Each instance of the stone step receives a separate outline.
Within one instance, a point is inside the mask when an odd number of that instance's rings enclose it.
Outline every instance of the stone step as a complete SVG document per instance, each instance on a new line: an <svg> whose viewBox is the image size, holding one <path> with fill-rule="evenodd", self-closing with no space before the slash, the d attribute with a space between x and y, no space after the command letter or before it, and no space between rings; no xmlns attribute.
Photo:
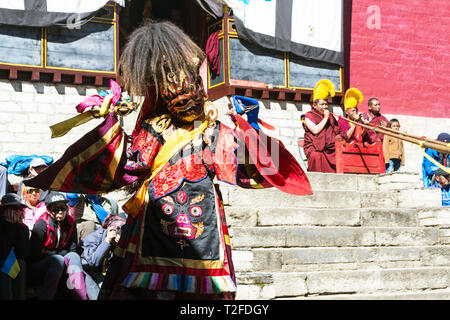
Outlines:
<svg viewBox="0 0 450 320"><path fill-rule="evenodd" d="M389 227L416 227L420 226L418 218L416 209L410 208L360 208L361 221L361 225L364 226Z"/></svg>
<svg viewBox="0 0 450 320"><path fill-rule="evenodd" d="M308 208L291 208L287 207L279 208L253 208L238 206L230 206L225 209L227 217L227 222L230 227L238 226L242 227L269 226L299 225L322 226L378 226L391 227L395 226L404 227L415 227L419 226L418 218L416 214L416 210L411 208L390 209L376 208L346 209L342 208L334 209Z"/></svg>
<svg viewBox="0 0 450 320"><path fill-rule="evenodd" d="M310 183L311 187L313 191L370 191L377 190L378 186L377 179L377 175L351 174L320 173L316 172L307 172L306 174ZM218 184L221 186L228 187L231 185L219 181Z"/></svg>
<svg viewBox="0 0 450 320"><path fill-rule="evenodd" d="M436 289L432 290L427 290L408 292L385 292L373 294L348 294L332 295L310 296L305 297L305 296L294 298L287 299L285 298L282 300L450 300L450 289Z"/></svg>
<svg viewBox="0 0 450 320"><path fill-rule="evenodd" d="M307 176L310 183L313 191L370 191L377 190L378 183L377 180L377 175L355 174L345 174L327 173L307 172Z"/></svg>
<svg viewBox="0 0 450 320"><path fill-rule="evenodd" d="M360 174L343 174L329 173L307 172L307 176L313 191L364 191L368 192L379 191L385 191L405 189L418 189L422 188L422 183L420 175L418 173L408 172L401 172L389 174L374 175ZM218 183L226 185L220 182Z"/></svg>
<svg viewBox="0 0 450 320"><path fill-rule="evenodd" d="M450 266L450 246L437 246L409 246L387 247L356 247L304 248L259 248L251 250L245 250L233 249L233 259L236 271L298 272L344 270L359 270L375 268L423 267L432 266Z"/></svg>
<svg viewBox="0 0 450 320"><path fill-rule="evenodd" d="M230 228L231 242L233 248L259 248L282 247L333 247L384 246L406 246L429 245L439 244L439 228L417 227L327 227L291 226L277 226L275 227L236 227Z"/></svg>
<svg viewBox="0 0 450 320"><path fill-rule="evenodd" d="M450 207L423 208L417 210L418 219L421 226L431 226L450 227Z"/></svg>
<svg viewBox="0 0 450 320"><path fill-rule="evenodd" d="M313 195L300 196L288 194L274 188L266 189L245 189L227 186L221 187L224 205L236 205L263 208L272 207L277 207L282 208L287 207L302 208L306 207L317 208L358 208L361 206L360 193L356 192L328 191L314 191Z"/></svg>
<svg viewBox="0 0 450 320"><path fill-rule="evenodd" d="M396 190L392 191L365 191L359 192L355 191L313 190L313 195L298 196L285 193L275 188L263 189L244 189L228 185L221 185L224 205L236 205L263 208L272 207L286 208L284 207L303 208L393 208L440 207L442 200L440 190L436 188L430 189Z"/></svg>
<svg viewBox="0 0 450 320"><path fill-rule="evenodd" d="M449 285L449 279L450 267L419 267L417 268L397 268L343 271L308 272L273 272L249 275L245 273L237 273L236 277L238 286L238 299L248 299L249 294L258 295L262 299L271 299L293 297L324 296L342 294L382 294L386 292L447 289Z"/></svg>
<svg viewBox="0 0 450 320"><path fill-rule="evenodd" d="M442 196L440 188L432 188L430 189L424 189L402 190L398 191L398 208L425 208L438 207L442 206Z"/></svg>
<svg viewBox="0 0 450 320"><path fill-rule="evenodd" d="M422 189L400 190L369 192L361 192L361 208L367 208L375 207L382 208L419 208L436 207L441 206L442 200L440 189L434 188L430 189Z"/></svg>
<svg viewBox="0 0 450 320"><path fill-rule="evenodd" d="M377 180L378 186L378 190L382 191L399 190L404 190L419 189L423 186L420 175L414 172L397 172L395 173L378 175Z"/></svg>

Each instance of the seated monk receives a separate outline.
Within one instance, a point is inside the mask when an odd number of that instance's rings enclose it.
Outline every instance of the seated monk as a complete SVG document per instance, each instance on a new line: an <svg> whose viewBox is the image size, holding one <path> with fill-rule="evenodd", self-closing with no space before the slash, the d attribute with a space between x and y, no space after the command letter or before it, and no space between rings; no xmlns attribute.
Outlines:
<svg viewBox="0 0 450 320"><path fill-rule="evenodd" d="M336 172L335 141L335 137L340 134L340 129L337 121L333 115L329 113L327 101L329 94L332 98L335 94L334 86L329 80L323 79L316 84L314 91L312 109L304 115L303 126L305 131L304 138L304 152L307 158L308 164L307 170L311 172Z"/></svg>
<svg viewBox="0 0 450 320"><path fill-rule="evenodd" d="M340 127L342 137L349 143L362 143L365 147L369 144L373 144L372 137L367 131L366 129L349 122L343 119L339 119L338 123ZM344 113L347 118L355 122L369 125L369 120L365 120L362 115L358 110L358 102L362 103L363 99L363 95L358 89L354 88L349 88L346 93L344 100Z"/></svg>

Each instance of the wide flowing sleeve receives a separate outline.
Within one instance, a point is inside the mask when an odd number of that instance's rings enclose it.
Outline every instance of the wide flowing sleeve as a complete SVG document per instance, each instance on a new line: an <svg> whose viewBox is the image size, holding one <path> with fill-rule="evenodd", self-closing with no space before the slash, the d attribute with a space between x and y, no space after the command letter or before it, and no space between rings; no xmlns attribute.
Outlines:
<svg viewBox="0 0 450 320"><path fill-rule="evenodd" d="M116 113L110 113L98 126L89 132L69 147L64 153L62 157L37 176L24 182L27 186L39 188L45 190L54 190L63 192L89 194L95 194L101 192L109 192L134 182L140 177L131 170L126 170L127 160L126 148L127 142L126 135L121 127L118 119Z"/></svg>
<svg viewBox="0 0 450 320"><path fill-rule="evenodd" d="M311 186L307 176L293 155L288 151L280 140L269 136L251 126L245 119L238 115L234 115L235 122L237 126L235 134L239 142L239 147L237 150L238 168L237 175L237 184L242 187L247 188L262 188L275 187L284 192L295 195L307 195L312 194Z"/></svg>

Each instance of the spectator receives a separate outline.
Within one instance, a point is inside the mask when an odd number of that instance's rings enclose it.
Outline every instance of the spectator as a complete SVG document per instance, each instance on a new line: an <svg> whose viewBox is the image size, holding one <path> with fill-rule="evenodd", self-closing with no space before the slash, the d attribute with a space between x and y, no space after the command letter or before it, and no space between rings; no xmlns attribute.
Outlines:
<svg viewBox="0 0 450 320"><path fill-rule="evenodd" d="M442 169L443 168L439 168L435 173L435 182L436 186L441 188L442 194L442 205L445 206L450 206L450 174ZM449 169L450 172L450 168L446 168Z"/></svg>
<svg viewBox="0 0 450 320"><path fill-rule="evenodd" d="M368 120L364 120L358 110L358 102L362 103L363 99L363 95L357 88L351 88L346 91L344 102L344 112L347 117L355 122L366 124L370 124ZM341 134L347 142L352 143L357 143L355 142L366 144L373 142L367 132L365 128L349 122L343 119L339 119L338 123L342 134Z"/></svg>
<svg viewBox="0 0 450 320"><path fill-rule="evenodd" d="M45 202L47 210L34 225L30 241L31 252L30 253L31 262L29 265L29 278L33 284L43 284L42 293L39 298L47 300L55 298L66 264L68 274L67 289L73 289L78 298L83 300L87 299L87 295L81 263L80 256L75 251L77 247L76 227L74 219L67 214L68 210L67 203L68 201L62 193L54 192L49 192L45 199Z"/></svg>
<svg viewBox="0 0 450 320"><path fill-rule="evenodd" d="M399 171L400 167L404 166L404 162L405 158L404 151L403 141L399 139L389 136L385 136L383 142L383 151L386 167L386 173L396 172ZM398 119L391 119L389 122L388 127L395 130L400 130L400 124Z"/></svg>
<svg viewBox="0 0 450 320"><path fill-rule="evenodd" d="M8 191L8 175L7 168L1 165L0 166L0 197L4 196Z"/></svg>
<svg viewBox="0 0 450 320"><path fill-rule="evenodd" d="M25 186L22 191L23 195L22 199L23 199L28 206L24 208L24 224L29 228L30 234L36 221L40 218L40 216L46 212L47 210L44 202L40 202L39 199L41 194L41 190L36 188L28 187Z"/></svg>
<svg viewBox="0 0 450 320"><path fill-rule="evenodd" d="M73 216L77 225L77 237L79 242L87 235L95 231L97 227L101 226L104 220L109 213L118 214L118 206L115 201L104 197L100 194L96 195L89 195L69 193L65 197L70 200L68 204L69 206L69 214Z"/></svg>
<svg viewBox="0 0 450 320"><path fill-rule="evenodd" d="M385 127L388 126L389 122L380 112L381 107L380 102L378 98L370 98L368 101L368 112L363 114L364 119L369 121L370 125L375 126L381 126ZM383 143L384 135L380 133L376 133L370 130L368 133L372 142L378 142Z"/></svg>
<svg viewBox="0 0 450 320"><path fill-rule="evenodd" d="M432 187L432 181L434 173L440 168L435 164L438 163L445 167L450 167L450 155L438 151L430 148L425 148L424 152L432 159L437 163L434 163L425 156L423 157L422 168L422 173L423 183L424 187ZM437 135L437 140L446 143L450 143L450 134L444 132Z"/></svg>
<svg viewBox="0 0 450 320"><path fill-rule="evenodd" d="M329 80L323 79L316 84L313 94L313 100L312 109L304 115L303 126L305 131L304 138L304 152L307 158L308 166L307 170L311 172L336 172L335 136L340 133L339 126L334 116L329 113L327 100L329 95L334 96L335 92L334 86Z"/></svg>
<svg viewBox="0 0 450 320"><path fill-rule="evenodd" d="M32 178L36 176L47 168L48 166L45 161L45 160L39 157L35 157L37 158L32 159L29 166L28 172L28 176L24 180ZM23 200L24 198L24 193L23 188L24 186L22 181L19 185L17 193ZM48 190L41 190L39 201L43 201L48 193Z"/></svg>
<svg viewBox="0 0 450 320"><path fill-rule="evenodd" d="M121 232L121 228L127 220L119 215L109 214L105 219L101 227L99 227L93 232L84 238L81 244L82 250L81 259L84 270L91 275L100 288L113 255L113 251L120 238Z"/></svg>
<svg viewBox="0 0 450 320"><path fill-rule="evenodd" d="M26 276L27 268L26 263L29 253L29 234L27 226L22 223L23 217L23 208L27 207L16 194L8 193L1 198L0 211L0 264L1 268L0 277L0 300L24 300L26 297Z"/></svg>

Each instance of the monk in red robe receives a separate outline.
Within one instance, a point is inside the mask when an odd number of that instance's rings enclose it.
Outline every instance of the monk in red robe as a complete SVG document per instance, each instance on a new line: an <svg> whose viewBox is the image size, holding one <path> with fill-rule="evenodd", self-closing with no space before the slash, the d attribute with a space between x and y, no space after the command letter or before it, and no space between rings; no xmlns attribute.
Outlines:
<svg viewBox="0 0 450 320"><path fill-rule="evenodd" d="M366 146L375 142L375 137L368 132L366 129L349 122L341 118L338 122L341 130L342 137L349 143L355 143L362 144ZM356 88L349 88L345 93L343 110L346 117L351 120L355 122L364 124L369 125L369 120L363 118L363 114L359 113L358 108L358 102L362 104L363 98L362 92Z"/></svg>
<svg viewBox="0 0 450 320"><path fill-rule="evenodd" d="M335 137L340 134L340 129L337 121L334 116L329 113L327 99L329 94L334 97L334 85L328 80L320 80L316 85L314 92L314 97L312 106L312 110L306 113L303 125L305 131L304 138L304 152L307 158L308 165L307 170L311 172L336 172Z"/></svg>
<svg viewBox="0 0 450 320"><path fill-rule="evenodd" d="M371 98L368 102L368 112L363 114L363 119L368 120L370 125L375 126L379 126L388 127L389 122L386 117L383 116L380 112L381 107L379 99L375 98ZM381 144L384 138L384 135L380 133L376 133L373 131L369 131L368 133L372 142L377 142L378 139Z"/></svg>

